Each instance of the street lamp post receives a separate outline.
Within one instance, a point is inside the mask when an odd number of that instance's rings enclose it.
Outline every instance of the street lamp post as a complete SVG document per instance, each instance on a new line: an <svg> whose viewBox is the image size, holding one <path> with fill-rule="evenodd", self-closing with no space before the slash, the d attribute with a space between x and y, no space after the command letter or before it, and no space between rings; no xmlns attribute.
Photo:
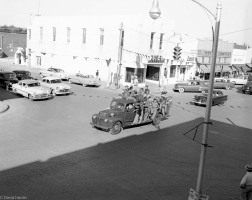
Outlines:
<svg viewBox="0 0 252 200"><path fill-rule="evenodd" d="M121 74L122 58L123 45L124 37L123 23L121 23L119 31L120 31L119 40L118 55L118 63L117 70L116 85L117 89L120 88L120 82Z"/></svg>
<svg viewBox="0 0 252 200"><path fill-rule="evenodd" d="M210 123L210 119L212 103L213 83L214 81L215 69L217 53L218 45L219 34L220 22L221 9L221 5L219 2L217 5L217 10L216 17L205 7L196 1L192 0L192 1L196 3L202 7L214 17L216 23L215 24L215 32L214 32L212 27L213 37L212 58L210 76L209 84L208 89L207 102L205 115L203 131L202 142L200 157L199 167L198 174L196 189L196 193L201 194L202 194L202 186L204 169L206 157L206 151L208 146L207 142L208 138L208 128ZM158 0L154 0L153 2L153 6L150 11L150 15L153 19L157 19L161 14L160 10L158 6ZM201 198L199 194L199 198L196 197L197 199Z"/></svg>

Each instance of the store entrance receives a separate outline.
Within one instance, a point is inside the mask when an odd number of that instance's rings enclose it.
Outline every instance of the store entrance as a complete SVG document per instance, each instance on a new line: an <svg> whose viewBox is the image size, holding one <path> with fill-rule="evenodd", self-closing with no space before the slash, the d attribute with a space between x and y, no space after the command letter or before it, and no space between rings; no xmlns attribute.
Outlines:
<svg viewBox="0 0 252 200"><path fill-rule="evenodd" d="M155 66L147 65L146 78L146 79L150 80L159 81L160 68L159 66Z"/></svg>

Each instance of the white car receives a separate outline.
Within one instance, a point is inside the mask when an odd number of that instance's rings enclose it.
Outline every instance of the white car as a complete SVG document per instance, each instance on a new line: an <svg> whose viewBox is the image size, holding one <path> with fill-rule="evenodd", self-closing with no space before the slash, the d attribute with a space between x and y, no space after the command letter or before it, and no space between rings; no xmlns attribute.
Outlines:
<svg viewBox="0 0 252 200"><path fill-rule="evenodd" d="M230 82L234 82L232 83L239 85L243 85L247 83L247 81L248 77L246 76L239 76L241 77L233 78L229 78Z"/></svg>
<svg viewBox="0 0 252 200"><path fill-rule="evenodd" d="M26 79L27 80L22 80L17 83L12 85L12 89L14 93L17 93L22 95L25 97L26 97L31 100L46 99L48 99L52 97L51 91L50 90L43 87L39 84L41 83L36 80L32 80Z"/></svg>
<svg viewBox="0 0 252 200"><path fill-rule="evenodd" d="M51 92L53 95L66 94L70 94L71 91L71 87L68 85L64 84L60 78L54 77L46 77L42 78L42 80L41 85L51 90Z"/></svg>
<svg viewBox="0 0 252 200"><path fill-rule="evenodd" d="M40 71L39 74L42 77L46 77L51 76L61 78L63 80L68 80L68 76L67 75L64 71L64 70L57 68L48 68L50 69Z"/></svg>
<svg viewBox="0 0 252 200"><path fill-rule="evenodd" d="M78 73L74 76L69 77L69 83L73 83L80 84L84 86L94 86L99 87L101 84L99 80L99 78L95 77L92 75L85 75Z"/></svg>

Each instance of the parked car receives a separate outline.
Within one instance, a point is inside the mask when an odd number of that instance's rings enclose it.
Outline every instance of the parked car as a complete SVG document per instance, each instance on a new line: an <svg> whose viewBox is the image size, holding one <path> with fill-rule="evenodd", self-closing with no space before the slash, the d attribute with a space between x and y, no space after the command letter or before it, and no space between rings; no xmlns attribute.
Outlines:
<svg viewBox="0 0 252 200"><path fill-rule="evenodd" d="M51 90L51 93L55 95L70 94L71 90L70 86L63 83L61 79L56 77L46 77L42 78L42 80L41 85Z"/></svg>
<svg viewBox="0 0 252 200"><path fill-rule="evenodd" d="M235 87L235 84L229 81L231 80L224 78L214 78L213 88L216 89L231 89ZM209 81L205 81L205 84L208 85L209 83Z"/></svg>
<svg viewBox="0 0 252 200"><path fill-rule="evenodd" d="M57 68L48 68L50 69L40 71L39 74L42 77L46 77L51 76L61 78L63 80L68 80L68 76L67 75L64 71L64 70Z"/></svg>
<svg viewBox="0 0 252 200"><path fill-rule="evenodd" d="M222 104L227 100L227 95L224 95L222 91L220 90L213 90L212 102L212 106ZM207 90L205 90L199 95L195 95L193 98L192 104L193 102L196 105L201 105L206 106L207 102Z"/></svg>
<svg viewBox="0 0 252 200"><path fill-rule="evenodd" d="M95 86L99 87L101 85L98 77L94 77L93 75L84 75L80 73L78 73L74 76L71 76L69 79L69 83L73 83L80 84L84 86Z"/></svg>
<svg viewBox="0 0 252 200"><path fill-rule="evenodd" d="M31 76L31 72L30 72L26 70L14 70L13 72L15 73L18 80L33 79L35 79Z"/></svg>
<svg viewBox="0 0 252 200"><path fill-rule="evenodd" d="M17 83L12 85L13 92L21 95L28 98L28 99L33 100L44 99L48 99L52 97L51 92L50 90L43 87L39 84L41 83L36 80L32 80L26 79L27 80L22 80Z"/></svg>
<svg viewBox="0 0 252 200"><path fill-rule="evenodd" d="M168 104L164 113L161 107L158 108L156 113L151 113L148 107L144 108L144 112L139 115L137 107L139 103L135 98L131 97L119 97L115 98L111 101L110 108L101 111L97 114L92 115L91 123L90 124L94 127L100 129L108 130L112 135L117 134L121 132L122 128L132 127L136 124L145 124L153 123L154 125L158 125L162 119L166 119L169 115L169 109L171 105L171 98L165 100ZM136 118L140 117L138 122L137 118L138 123L136 123ZM154 97L155 101L158 101L156 96ZM144 106L146 102L143 102Z"/></svg>
<svg viewBox="0 0 252 200"><path fill-rule="evenodd" d="M247 83L242 86L242 93L244 94L249 93L247 94L252 94L252 81L248 81Z"/></svg>
<svg viewBox="0 0 252 200"><path fill-rule="evenodd" d="M236 85L243 85L247 83L248 77L249 76L239 76L241 77L233 78L229 78L230 82L232 82Z"/></svg>
<svg viewBox="0 0 252 200"><path fill-rule="evenodd" d="M203 90L208 88L208 87L203 81L195 80L190 80L190 81L183 83L178 83L174 85L173 91L179 91L180 93L187 92L201 92Z"/></svg>
<svg viewBox="0 0 252 200"><path fill-rule="evenodd" d="M14 84L18 82L18 80L15 73L14 72L10 72L2 71L0 73L0 85L6 89L7 90L11 90L12 88L12 84Z"/></svg>

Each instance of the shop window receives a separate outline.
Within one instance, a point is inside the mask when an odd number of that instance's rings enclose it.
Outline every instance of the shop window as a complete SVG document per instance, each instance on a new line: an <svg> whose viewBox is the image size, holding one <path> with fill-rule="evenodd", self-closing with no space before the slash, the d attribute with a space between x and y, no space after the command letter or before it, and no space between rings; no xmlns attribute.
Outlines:
<svg viewBox="0 0 252 200"><path fill-rule="evenodd" d="M176 65L172 65L170 68L170 78L174 78L176 74Z"/></svg>
<svg viewBox="0 0 252 200"><path fill-rule="evenodd" d="M147 66L146 77L146 79L157 81L159 81L159 74L160 68L158 67L151 66Z"/></svg>
<svg viewBox="0 0 252 200"><path fill-rule="evenodd" d="M138 83L143 83L144 81L144 68L132 68L126 67L126 71L125 82L131 83L131 77L135 74L137 75L138 79Z"/></svg>
<svg viewBox="0 0 252 200"><path fill-rule="evenodd" d="M41 66L41 56L36 56L36 66Z"/></svg>

